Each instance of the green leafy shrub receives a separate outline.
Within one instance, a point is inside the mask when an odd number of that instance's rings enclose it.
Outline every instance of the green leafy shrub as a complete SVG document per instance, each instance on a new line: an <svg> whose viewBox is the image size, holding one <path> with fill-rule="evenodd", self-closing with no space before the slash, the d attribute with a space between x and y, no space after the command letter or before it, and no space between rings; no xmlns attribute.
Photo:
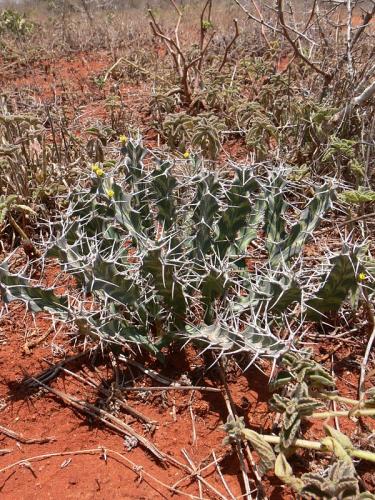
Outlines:
<svg viewBox="0 0 375 500"><path fill-rule="evenodd" d="M356 190L351 190L345 191L340 194L340 198L344 201L348 203L354 204L371 203L375 202L375 191L363 189Z"/></svg>
<svg viewBox="0 0 375 500"><path fill-rule="evenodd" d="M17 36L23 36L27 35L32 32L34 28L34 24L24 16L18 12L14 10L10 9L6 9L0 12L0 34L7 32Z"/></svg>

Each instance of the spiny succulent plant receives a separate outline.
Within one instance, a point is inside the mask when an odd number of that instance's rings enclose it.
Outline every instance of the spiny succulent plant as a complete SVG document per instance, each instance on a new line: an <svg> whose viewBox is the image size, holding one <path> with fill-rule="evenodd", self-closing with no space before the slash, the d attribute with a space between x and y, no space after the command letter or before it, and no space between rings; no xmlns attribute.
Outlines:
<svg viewBox="0 0 375 500"><path fill-rule="evenodd" d="M334 258L333 264L326 266L326 275L319 269L314 273L295 270L301 256L301 249L332 203L334 192L327 184L315 189L315 194L288 228L286 222L292 207L286 203L286 194L290 186L282 174L284 167L280 166L278 176L268 164L235 169L235 175L219 174L202 169L193 175L184 173L168 161L157 161L155 166L146 168L143 160L147 152L139 142L131 140L122 145L122 159L106 174L104 165L95 165L90 188L77 189L70 195L70 205L58 223L58 236L49 247L46 257L58 259L63 270L74 276L78 287L72 298L60 297L40 286L33 287L25 278L9 273L4 262L0 268L0 288L5 302L19 298L28 303L33 310L48 309L73 322L79 330L107 342L140 344L156 352L177 337L196 341L220 352L251 351L254 355L277 357L291 345L292 331L289 339L280 340L278 326L294 314L292 306L299 302L303 314L321 319L328 312L337 311L350 289L356 286L355 269L356 256L348 251ZM261 245L265 240L264 256L255 273L247 269L246 262L253 254L250 245L257 237ZM259 230L264 231L264 238L258 238Z"/></svg>

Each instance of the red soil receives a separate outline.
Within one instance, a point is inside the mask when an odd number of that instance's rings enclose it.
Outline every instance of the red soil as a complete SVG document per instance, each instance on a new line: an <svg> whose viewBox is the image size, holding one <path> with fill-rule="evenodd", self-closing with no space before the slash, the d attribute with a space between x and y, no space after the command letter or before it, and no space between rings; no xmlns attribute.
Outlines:
<svg viewBox="0 0 375 500"><path fill-rule="evenodd" d="M188 474L175 467L157 463L140 445L128 452L124 444L124 437L106 429L103 425L76 413L55 397L40 392L32 393L22 383L25 377L38 374L49 366L43 359L56 363L62 358L51 353L52 334L28 354L24 353L25 337L32 334L40 338L50 327L50 321L43 316L37 317L35 325L30 314L25 314L22 304L13 304L1 325L0 391L1 411L1 425L27 438L54 438L53 442L42 444L22 444L0 433L0 449L11 449L10 453L0 457L0 478L0 492L6 498L96 498L169 498L172 493L144 475L136 473L125 461L110 455L106 462L98 448L114 450L131 460L139 470L149 473L167 485L171 485ZM119 413L118 417L128 422L162 451L171 455L186 465L181 451L184 447L195 465L212 461L211 453L214 449L219 460L228 485L236 496L241 494L237 460L229 448L220 445L225 433L219 427L228 417L221 393L195 393L190 404L191 391L150 392L144 400L141 393L129 396L128 404L158 424L154 434L147 432L131 416ZM163 373L177 381L182 375L198 369L202 362L189 351L184 354L172 354ZM259 396L256 390L249 390L247 378L241 375L232 386L235 402L242 406L245 394L250 408L257 408L253 416L261 413L264 418L265 402L256 403ZM55 388L83 399L98 403L99 395L67 375L50 384ZM97 373L85 362L86 368L92 377L110 386L110 371L104 364L99 364ZM214 467L210 467L204 475L209 483L225 495L225 490ZM197 494L196 481L184 481L180 486L183 491ZM59 335L54 341L68 352L72 350L66 337ZM29 458L53 453L62 453L58 456L28 463ZM64 453L96 448L92 454L78 455ZM73 362L66 366L77 373L82 366ZM143 378L135 385L139 386L151 383ZM7 469L9 465L21 460L23 464ZM206 379L204 383L211 386L216 382ZM216 498L206 490L205 498ZM196 439L193 443L193 414Z"/></svg>
<svg viewBox="0 0 375 500"><path fill-rule="evenodd" d="M18 65L9 69L9 71L1 75L1 80L5 86L7 82L11 88L15 90L27 90L35 92L35 96L39 96L44 103L56 94L58 95L64 92L75 91L79 90L84 95L92 92L96 87L91 79L107 69L110 63L108 53L102 52L92 53L78 53L71 56L62 58L55 60L38 61L29 65Z"/></svg>
<svg viewBox="0 0 375 500"><path fill-rule="evenodd" d="M53 332L49 315L38 314L34 320L21 303L13 303L0 323L0 407L1 425L29 439L54 438L51 442L40 444L23 444L3 434L0 427L0 449L11 451L0 457L0 496L8 499L65 498L172 498L172 491L156 481L170 487L190 474L171 464L158 462L139 443L129 451L124 442L124 436L109 429L91 417L79 413L55 396L42 390L31 390L25 383L26 378L38 375L52 364L56 364L65 357L82 351L81 347L72 344L65 325L56 336ZM235 496L243 494L242 480L237 456L231 448L221 444L225 435L220 426L227 420L228 413L222 393L169 391L125 393L127 404L157 424L151 433L133 417L112 404L95 389L88 387L68 374L61 374L48 384L54 388L112 412L161 450L188 467L183 448L196 466L201 467L213 462L213 449L226 483ZM268 408L267 376L254 367L243 373L232 363L228 368L227 380L237 414L244 417L247 425L261 432L271 432L275 416ZM317 360L322 359L329 370L331 352L338 387L342 395L355 398L358 381L358 365L363 355L365 337L356 342L333 343L327 338L323 344L317 344ZM134 358L141 364L175 381L188 377L194 384L221 388L220 377L215 367L204 374L204 363L191 347L181 351L168 352L164 367L150 357ZM113 370L108 360L98 359L94 366L88 356L65 365L67 369L84 377L88 376L110 391L113 383ZM367 419L365 432L353 421L340 418L340 428L358 445L367 447L366 437L375 427L372 421ZM121 378L134 379L136 387L160 385L136 368L123 364L119 366ZM269 473L264 479L264 486L270 499L295 498ZM206 481L226 499L228 495L215 466L211 465L202 474ZM296 471L305 471L307 467L329 462L306 453L292 460ZM178 484L181 498L200 494L196 479L186 479ZM323 420L306 426L304 435L305 439L320 439L323 435ZM375 481L370 469L360 465L359 469L369 491L375 491ZM203 485L204 498L221 498L210 489ZM51 268L45 283L51 285L56 276L56 268ZM59 293L72 284L68 279L60 282ZM373 373L368 382L374 381Z"/></svg>

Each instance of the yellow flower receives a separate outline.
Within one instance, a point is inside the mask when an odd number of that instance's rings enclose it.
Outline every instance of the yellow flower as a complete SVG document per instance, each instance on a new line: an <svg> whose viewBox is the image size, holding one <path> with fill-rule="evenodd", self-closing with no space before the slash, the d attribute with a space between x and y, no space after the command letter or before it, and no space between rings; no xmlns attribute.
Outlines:
<svg viewBox="0 0 375 500"><path fill-rule="evenodd" d="M190 157L190 153L187 151L186 151L183 153L183 157L186 159L188 159Z"/></svg>
<svg viewBox="0 0 375 500"><path fill-rule="evenodd" d="M119 140L119 142L123 145L125 145L126 144L128 139L127 138L125 135L120 135Z"/></svg>
<svg viewBox="0 0 375 500"><path fill-rule="evenodd" d="M98 167L95 171L96 175L99 177L105 176L104 175L104 171L102 169Z"/></svg>
<svg viewBox="0 0 375 500"><path fill-rule="evenodd" d="M106 193L109 198L113 198L114 196L114 191L112 189L108 189L106 192Z"/></svg>
<svg viewBox="0 0 375 500"><path fill-rule="evenodd" d="M94 163L91 168L92 168L92 171L96 173L99 168L100 168L98 163Z"/></svg>
<svg viewBox="0 0 375 500"><path fill-rule="evenodd" d="M361 281L364 281L366 279L366 275L365 273L361 273L358 275L358 279Z"/></svg>

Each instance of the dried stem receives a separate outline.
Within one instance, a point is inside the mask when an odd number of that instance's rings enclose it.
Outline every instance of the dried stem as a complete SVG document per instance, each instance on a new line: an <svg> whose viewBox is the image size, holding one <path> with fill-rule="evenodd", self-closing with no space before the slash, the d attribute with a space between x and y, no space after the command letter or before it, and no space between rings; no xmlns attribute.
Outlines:
<svg viewBox="0 0 375 500"><path fill-rule="evenodd" d="M220 72L223 68L227 61L228 54L231 48L239 36L239 32L238 23L237 19L233 19L233 21L235 28L235 33L231 41L226 46L223 58L220 66L218 70Z"/></svg>

